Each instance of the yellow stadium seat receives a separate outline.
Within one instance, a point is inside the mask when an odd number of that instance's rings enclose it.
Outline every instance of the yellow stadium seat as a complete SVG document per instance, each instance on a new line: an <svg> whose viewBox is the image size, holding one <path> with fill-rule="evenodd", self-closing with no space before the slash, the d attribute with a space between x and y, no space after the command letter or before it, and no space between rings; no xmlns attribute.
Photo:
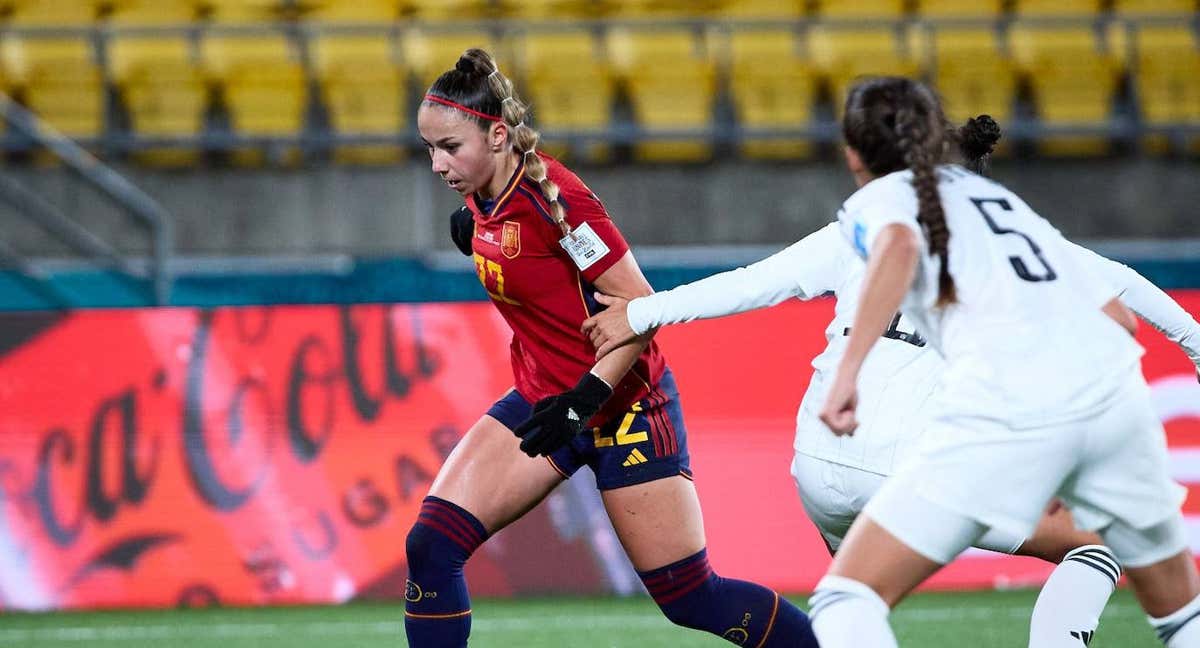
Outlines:
<svg viewBox="0 0 1200 648"><path fill-rule="evenodd" d="M50 27L61 26L70 27L84 25L92 22L97 15L101 2L88 0L22 0L13 3L13 11L10 24L17 27Z"/></svg>
<svg viewBox="0 0 1200 648"><path fill-rule="evenodd" d="M278 18L283 4L282 0L203 0L210 10L210 18L216 22L229 23L252 23L273 21Z"/></svg>
<svg viewBox="0 0 1200 648"><path fill-rule="evenodd" d="M636 122L645 130L688 130L707 131L712 125L716 95L715 66L708 54L706 40L687 28L664 28L644 30L616 28L608 33L608 51L625 82ZM656 137L646 133L634 147L635 158L648 161L702 161L711 158L712 148L708 134L697 137Z"/></svg>
<svg viewBox="0 0 1200 648"><path fill-rule="evenodd" d="M999 17L1003 12L1003 0L917 0L916 9L917 14L923 17L950 18L980 18Z"/></svg>
<svg viewBox="0 0 1200 648"><path fill-rule="evenodd" d="M397 60L397 53L393 39L387 34L367 34L357 35L330 33L316 35L310 42L313 64L325 104L329 112L332 127L341 134L396 136L404 130L407 124L404 101L405 75ZM384 164L397 162L403 158L403 149L395 144L340 145L333 153L338 162L358 164Z"/></svg>
<svg viewBox="0 0 1200 648"><path fill-rule="evenodd" d="M600 3L589 0L506 0L500 4L501 12L505 15L515 18L534 19L559 18L580 19L593 18L600 14L602 8Z"/></svg>
<svg viewBox="0 0 1200 648"><path fill-rule="evenodd" d="M695 16L713 11L721 4L718 0L602 0L602 4L607 15L616 18L661 17L680 17Z"/></svg>
<svg viewBox="0 0 1200 648"><path fill-rule="evenodd" d="M609 156L610 148L606 143L591 141L574 145L569 144L571 134L589 135L605 131L611 124L616 85L612 71L603 57L598 54L599 46L593 34L584 30L559 29L552 32L531 32L516 40L514 49L523 81L520 91L534 108L533 115L540 130L568 134L568 143L549 142L542 147L556 156L567 154L592 161L603 161Z"/></svg>
<svg viewBox="0 0 1200 648"><path fill-rule="evenodd" d="M817 13L823 17L834 18L900 18L904 12L904 0L817 0Z"/></svg>
<svg viewBox="0 0 1200 648"><path fill-rule="evenodd" d="M1200 125L1200 53L1195 36L1185 25L1144 25L1135 32L1137 47L1135 85L1138 107L1144 124L1156 127L1182 125L1194 127ZM1164 150L1168 144L1166 136L1152 134L1144 141L1151 150ZM1192 136L1189 142L1192 151L1200 150L1200 137Z"/></svg>
<svg viewBox="0 0 1200 648"><path fill-rule="evenodd" d="M900 49L894 30L884 27L868 27L840 28L829 26L816 26L809 31L808 40L811 58L828 83L834 103L835 112L840 116L851 84L860 77L892 75L905 76L916 76L918 68L914 60L905 52Z"/></svg>
<svg viewBox="0 0 1200 648"><path fill-rule="evenodd" d="M1119 70L1113 59L1099 52L1092 29L1085 27L1040 27L1017 25L1010 32L1010 50L1029 83L1039 118L1046 126L1100 126L1109 123L1112 102L1117 85ZM1069 155L1103 154L1108 148L1107 137L1079 135L1059 135L1043 138L1039 143L1040 149L1050 154Z"/></svg>
<svg viewBox="0 0 1200 648"><path fill-rule="evenodd" d="M443 73L453 68L461 55L469 48L483 48L491 53L503 70L506 62L502 52L498 50L496 40L490 32L479 30L460 30L446 31L430 29L412 28L406 32L402 41L402 48L405 62L420 85L423 92Z"/></svg>
<svg viewBox="0 0 1200 648"><path fill-rule="evenodd" d="M1015 0L1015 13L1019 16L1095 16L1100 10L1099 0Z"/></svg>
<svg viewBox="0 0 1200 648"><path fill-rule="evenodd" d="M117 29L110 37L107 47L108 71L129 113L132 128L139 136L158 137L195 137L203 131L207 97L204 80L193 54L191 40L184 34L123 32ZM108 21L117 28L164 24L183 23L193 18L194 9L188 2L164 3L144 0L140 2L127 2L118 7ZM134 157L144 163L157 166L184 166L192 164L200 157L195 146L167 146L139 150Z"/></svg>
<svg viewBox="0 0 1200 648"><path fill-rule="evenodd" d="M312 20L325 21L358 22L388 22L396 20L398 16L398 6L391 0L360 0L349 2L342 0L323 0L319 2L309 3L305 6L310 10L305 17Z"/></svg>
<svg viewBox="0 0 1200 648"><path fill-rule="evenodd" d="M424 20L445 21L457 21L484 18L490 14L491 4L488 0L402 0L402 14Z"/></svg>
<svg viewBox="0 0 1200 648"><path fill-rule="evenodd" d="M806 3L802 0L726 0L713 10L716 15L730 18L753 19L794 19L803 15Z"/></svg>
<svg viewBox="0 0 1200 648"><path fill-rule="evenodd" d="M738 121L742 127L752 129L796 129L810 125L816 89L816 75L798 52L795 32L789 29L747 29L735 31L729 40L730 87ZM808 156L812 150L812 143L805 137L774 137L769 139L748 139L740 144L741 153L746 157L770 159L792 159Z"/></svg>
<svg viewBox="0 0 1200 648"><path fill-rule="evenodd" d="M220 86L232 128L239 134L249 136L284 137L297 135L302 131L307 100L307 87L302 68L292 43L281 33L228 34L206 35L201 44L203 65L208 77ZM255 164L260 158L257 151L239 151L235 157L240 162ZM288 148L283 155L289 160L296 158L296 150Z"/></svg>
<svg viewBox="0 0 1200 648"><path fill-rule="evenodd" d="M4 63L9 81L22 89L25 104L54 128L70 137L84 138L100 136L105 126L105 98L102 74L97 64L95 42L90 34L51 34L5 34L0 40L0 58ZM93 19L94 8L90 3L58 1L51 2L32 2L20 5L12 18L12 25L20 27L85 27L86 23L68 21L74 18L85 21Z"/></svg>
<svg viewBox="0 0 1200 648"><path fill-rule="evenodd" d="M1167 15L1176 14L1183 16L1197 10L1197 3L1193 0L1113 0L1113 11L1118 15Z"/></svg>
<svg viewBox="0 0 1200 648"><path fill-rule="evenodd" d="M960 27L943 27L930 32L915 29L912 50L926 66L928 76L940 94L946 114L956 124L978 114L989 114L1003 125L1011 120L1017 88L1017 75L1013 64L999 49L995 30L988 28Z"/></svg>

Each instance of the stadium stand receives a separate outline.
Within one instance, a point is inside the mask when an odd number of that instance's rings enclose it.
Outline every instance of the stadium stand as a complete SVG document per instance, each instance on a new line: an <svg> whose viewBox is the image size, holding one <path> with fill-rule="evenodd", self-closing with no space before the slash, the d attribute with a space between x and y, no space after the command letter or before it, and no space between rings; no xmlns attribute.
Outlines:
<svg viewBox="0 0 1200 648"><path fill-rule="evenodd" d="M328 155L336 162L379 164L400 161L415 144L413 110L421 92L468 47L488 47L516 76L552 152L598 162L623 158L624 143L634 159L651 162L697 162L711 159L719 143L748 158L803 159L813 154L814 137L826 140L849 83L862 74L916 74L936 83L954 119L984 111L1013 126L1007 145L1033 137L1041 154L1074 156L1110 152L1112 141L1143 142L1152 153L1175 149L1163 143L1196 140L1197 6L1195 0L783 0L529 0L0 0L0 73L13 96L69 135L102 144L97 151L130 151L135 160L152 165L189 164L208 149L236 150L235 161L260 164L264 147L291 162L299 153Z"/></svg>

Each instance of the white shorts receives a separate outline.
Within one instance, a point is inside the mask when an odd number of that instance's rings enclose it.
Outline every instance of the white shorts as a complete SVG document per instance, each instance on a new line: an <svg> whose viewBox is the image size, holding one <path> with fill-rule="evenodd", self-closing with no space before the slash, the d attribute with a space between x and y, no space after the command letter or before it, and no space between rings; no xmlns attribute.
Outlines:
<svg viewBox="0 0 1200 648"><path fill-rule="evenodd" d="M850 527L871 498L887 479L884 475L832 462L796 452L790 469L802 503L808 516L817 528L832 553L837 550ZM1008 554L1014 554L1026 540L1026 536L1016 536L997 529L987 532L974 543L976 547Z"/></svg>
<svg viewBox="0 0 1200 648"><path fill-rule="evenodd" d="M1106 409L1079 421L1026 429L1011 429L994 420L963 417L937 419L923 437L922 454L893 477L866 506L865 512L880 525L931 558L956 555L967 547L960 538L941 537L941 525L931 520L913 520L912 502L927 502L936 505L940 515L954 514L978 523L983 528L1026 538L1033 532L1049 500L1058 495L1072 511L1077 527L1086 530L1103 530L1118 521L1122 527L1141 531L1177 517L1186 491L1170 479L1164 431L1149 401L1149 391L1140 375L1132 374L1129 382ZM1117 555L1119 561L1137 557Z"/></svg>

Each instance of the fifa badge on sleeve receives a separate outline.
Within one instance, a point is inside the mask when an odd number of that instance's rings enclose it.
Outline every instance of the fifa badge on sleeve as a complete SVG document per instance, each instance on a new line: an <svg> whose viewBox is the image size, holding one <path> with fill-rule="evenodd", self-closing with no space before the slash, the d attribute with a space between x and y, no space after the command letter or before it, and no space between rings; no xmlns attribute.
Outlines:
<svg viewBox="0 0 1200 648"><path fill-rule="evenodd" d="M580 271L585 270L608 254L610 250L603 240L596 234L589 224L585 222L574 230L571 236L566 236L559 240L560 245L565 249Z"/></svg>

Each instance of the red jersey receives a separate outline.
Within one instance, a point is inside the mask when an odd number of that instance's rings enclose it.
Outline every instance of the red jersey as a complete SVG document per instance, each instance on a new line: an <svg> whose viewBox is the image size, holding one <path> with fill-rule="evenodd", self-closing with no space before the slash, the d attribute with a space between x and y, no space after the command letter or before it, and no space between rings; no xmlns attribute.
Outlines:
<svg viewBox="0 0 1200 648"><path fill-rule="evenodd" d="M595 363L595 348L580 330L583 321L602 308L593 298L595 289L591 283L625 255L629 247L597 197L576 175L552 157L538 153L546 166L549 179L558 184L566 221L577 236L571 253L559 241L564 238L537 184L526 178L523 160L502 192L492 201L483 201L472 195L466 201L474 216L473 254L479 279L513 332L511 359L516 391L530 403L572 388ZM614 389L614 394L593 420L603 421L626 412L631 404L650 395L665 369L665 360L653 340Z"/></svg>

